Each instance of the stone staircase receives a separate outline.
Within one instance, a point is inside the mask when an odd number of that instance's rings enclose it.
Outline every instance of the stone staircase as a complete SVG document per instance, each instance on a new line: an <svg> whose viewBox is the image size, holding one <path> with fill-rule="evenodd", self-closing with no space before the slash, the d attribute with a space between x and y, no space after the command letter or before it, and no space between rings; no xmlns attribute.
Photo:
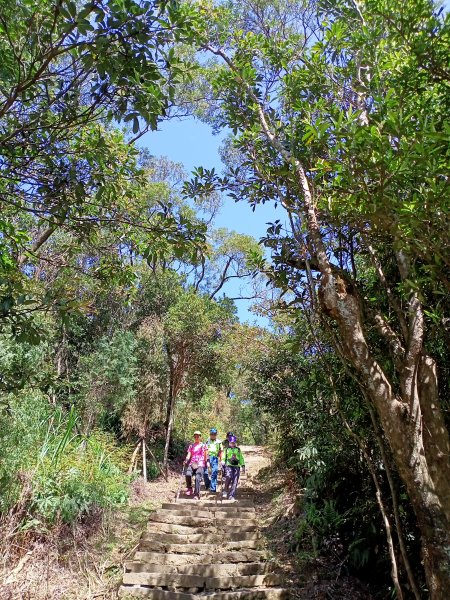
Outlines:
<svg viewBox="0 0 450 600"><path fill-rule="evenodd" d="M199 502L182 496L177 503L167 503L151 515L147 530L143 534L133 560L126 562L122 585L119 590L119 597L124 599L138 597L156 600L195 600L199 598L215 600L279 600L289 598L289 591L282 587L282 576L273 572L274 568L267 556L258 526L254 502L254 491L242 476L237 496L238 501L234 503L203 494ZM251 462L246 451L247 464Z"/></svg>

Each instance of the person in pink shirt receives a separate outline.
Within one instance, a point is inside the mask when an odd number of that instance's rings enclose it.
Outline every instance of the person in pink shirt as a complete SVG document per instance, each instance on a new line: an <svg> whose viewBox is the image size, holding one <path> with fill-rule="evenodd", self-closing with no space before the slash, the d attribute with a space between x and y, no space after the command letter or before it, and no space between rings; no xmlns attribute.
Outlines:
<svg viewBox="0 0 450 600"><path fill-rule="evenodd" d="M191 496L193 492L192 489L192 477L195 477L194 497L195 501L200 499L200 486L203 479L205 468L209 465L208 453L206 445L201 442L201 435L200 431L194 431L194 443L189 445L186 457L184 463L187 467L185 475L186 475L186 495Z"/></svg>

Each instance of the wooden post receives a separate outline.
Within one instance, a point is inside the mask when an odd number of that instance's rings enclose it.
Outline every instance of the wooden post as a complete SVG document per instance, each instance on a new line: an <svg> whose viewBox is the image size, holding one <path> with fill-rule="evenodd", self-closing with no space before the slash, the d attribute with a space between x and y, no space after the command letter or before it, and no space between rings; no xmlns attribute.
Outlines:
<svg viewBox="0 0 450 600"><path fill-rule="evenodd" d="M145 481L147 481L147 471L146 452L146 447L145 440L143 437L142 442L143 464L143 476Z"/></svg>

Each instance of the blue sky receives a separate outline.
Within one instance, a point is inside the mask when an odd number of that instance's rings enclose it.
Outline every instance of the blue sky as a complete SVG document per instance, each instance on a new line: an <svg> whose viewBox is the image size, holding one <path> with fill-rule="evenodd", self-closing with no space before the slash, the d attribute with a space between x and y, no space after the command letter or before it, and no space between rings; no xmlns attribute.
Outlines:
<svg viewBox="0 0 450 600"><path fill-rule="evenodd" d="M220 171L222 166L219 154L219 148L223 139L222 135L213 135L209 126L193 118L167 121L160 124L158 131L148 133L140 139L139 144L148 148L153 155L166 156L173 161L182 163L189 174L195 167L202 166L208 168L215 168ZM259 238L266 230L266 222L281 217L281 212L268 203L257 207L254 213L246 202L235 203L234 201L225 199L224 205L216 221L216 227L224 227Z"/></svg>
<svg viewBox="0 0 450 600"><path fill-rule="evenodd" d="M193 118L181 120L177 119L163 122L159 125L158 131L148 133L139 140L139 145L148 148L153 155L166 156L173 161L182 163L189 174L195 167L202 166L208 168L214 168L220 172L222 168L219 151L223 136L219 135L213 135L209 126ZM258 240L265 234L268 222L272 222L277 219L283 220L282 210L275 209L272 202L257 206L254 213L246 202L235 202L230 199L224 198L224 204L215 221L215 227L224 227L230 230L250 235ZM261 325L267 325L267 320L258 318L247 310L251 303L246 300L237 300L236 304L238 308L238 314L241 321L256 322ZM234 280L223 287L225 293L232 297L236 295L240 284Z"/></svg>

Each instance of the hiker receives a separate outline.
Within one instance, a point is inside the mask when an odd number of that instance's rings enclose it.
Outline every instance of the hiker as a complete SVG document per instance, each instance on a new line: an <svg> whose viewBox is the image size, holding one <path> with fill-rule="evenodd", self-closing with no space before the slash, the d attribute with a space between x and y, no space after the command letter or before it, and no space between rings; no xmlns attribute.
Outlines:
<svg viewBox="0 0 450 600"><path fill-rule="evenodd" d="M210 431L210 436L208 440L205 444L208 452L209 463L211 471L210 475L206 469L204 475L205 488L211 492L216 494L219 463L222 459L222 442L217 437L217 429L213 427Z"/></svg>
<svg viewBox="0 0 450 600"><path fill-rule="evenodd" d="M203 479L205 467L209 462L208 457L208 452L205 444L201 442L201 431L194 431L194 443L189 445L186 457L184 463L187 467L185 475L186 475L186 495L190 497L193 493L194 500L200 500L200 488L202 479ZM194 493L192 489L192 476L195 477Z"/></svg>
<svg viewBox="0 0 450 600"><path fill-rule="evenodd" d="M222 442L222 446L223 450L224 450L229 447L229 440L231 436L234 436L233 432L229 431L230 432L227 432L225 440Z"/></svg>
<svg viewBox="0 0 450 600"><path fill-rule="evenodd" d="M229 447L223 451L223 460L225 467L225 489L223 493L223 499L229 498L228 499L234 502L241 470L245 475L245 462L243 454L239 447L236 444L236 436L229 436Z"/></svg>
<svg viewBox="0 0 450 600"><path fill-rule="evenodd" d="M225 464L223 456L223 454L229 446L229 441L230 437L234 435L233 432L229 431L228 433L227 431L226 437L222 443L222 459L221 461L222 475L223 480L225 477Z"/></svg>

